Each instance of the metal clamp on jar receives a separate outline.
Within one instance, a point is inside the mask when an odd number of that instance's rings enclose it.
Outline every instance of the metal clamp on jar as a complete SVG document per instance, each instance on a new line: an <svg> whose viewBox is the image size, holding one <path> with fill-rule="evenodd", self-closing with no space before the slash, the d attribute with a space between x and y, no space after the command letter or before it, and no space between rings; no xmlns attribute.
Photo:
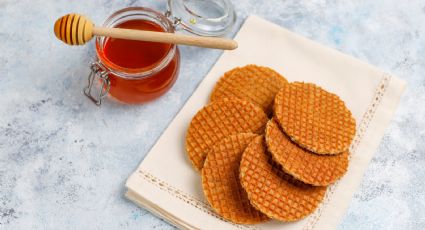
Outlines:
<svg viewBox="0 0 425 230"><path fill-rule="evenodd" d="M84 92L95 104L100 106L104 97L109 96L123 103L130 104L138 104L150 101L161 96L171 88L178 77L180 64L180 55L177 45L171 44L124 40L105 37L96 37L96 45L97 61L91 64L91 72L88 77L88 85L84 88ZM148 8L136 7L125 8L114 13L104 22L103 26L111 28L122 28L148 30L172 33L181 29L202 36L223 36L235 24L236 16L232 6L228 0L168 0L168 10L163 14Z"/></svg>

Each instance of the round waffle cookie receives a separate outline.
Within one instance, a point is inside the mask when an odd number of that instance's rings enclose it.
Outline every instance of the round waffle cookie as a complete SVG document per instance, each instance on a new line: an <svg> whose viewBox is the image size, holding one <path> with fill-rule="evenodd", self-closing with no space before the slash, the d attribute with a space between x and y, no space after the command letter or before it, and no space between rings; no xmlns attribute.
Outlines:
<svg viewBox="0 0 425 230"><path fill-rule="evenodd" d="M212 146L209 151L202 170L202 187L205 195L208 201L216 212L225 219L235 223L244 224L254 224L268 220L269 218L254 208L249 201L246 193L239 183L239 166L242 153L251 141L258 136L257 134L241 133L240 134L232 135L223 139Z"/></svg>
<svg viewBox="0 0 425 230"><path fill-rule="evenodd" d="M286 222L299 220L303 218L314 211L322 200L326 192L326 187L317 187L305 184L297 180L280 170L280 166L273 162L267 151L262 135L253 140L243 153L240 165L240 179L242 186L245 190L252 205L271 218Z"/></svg>
<svg viewBox="0 0 425 230"><path fill-rule="evenodd" d="M285 133L295 142L301 146L309 150L318 154L337 154L348 150L354 136L356 127L355 120L343 101L338 96L310 83L296 82L284 85L276 96L274 105L275 117Z"/></svg>
<svg viewBox="0 0 425 230"><path fill-rule="evenodd" d="M348 159L349 153L345 152L337 155L318 155L301 148L291 141L280 129L276 121L272 119L267 123L266 130L266 142L268 149L272 156L275 162L279 163L282 167L284 171L299 180L305 183L317 186L325 186L335 182L338 179L346 173L348 166Z"/></svg>
<svg viewBox="0 0 425 230"><path fill-rule="evenodd" d="M185 144L186 150L192 163L197 170L201 171L209 147L221 139L233 134L242 133L262 133L267 122L267 116L261 108L248 101L242 100L235 98L226 98L221 100L213 102L202 109L195 115L190 124L187 132Z"/></svg>
<svg viewBox="0 0 425 230"><path fill-rule="evenodd" d="M271 68L253 65L246 65L248 66L235 68L225 73L216 84L216 85L212 92L210 99L212 101L230 97L235 97L251 101L262 107L267 113L272 112L272 108L273 100L276 94L283 85L289 82L282 76Z"/></svg>

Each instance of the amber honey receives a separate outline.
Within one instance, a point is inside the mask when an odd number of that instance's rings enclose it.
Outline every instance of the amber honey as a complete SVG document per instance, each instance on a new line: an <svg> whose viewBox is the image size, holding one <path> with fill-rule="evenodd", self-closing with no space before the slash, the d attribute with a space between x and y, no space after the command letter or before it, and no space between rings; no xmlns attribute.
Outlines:
<svg viewBox="0 0 425 230"><path fill-rule="evenodd" d="M111 38L107 40L104 46L104 53L108 60L121 67L135 69L145 68L155 64L165 57L172 44L149 42L128 40ZM150 21L137 19L135 20L129 20L115 26L115 27L120 28L153 31L164 32L163 28L156 24Z"/></svg>
<svg viewBox="0 0 425 230"><path fill-rule="evenodd" d="M168 91L175 82L178 76L180 59L179 52L176 46L171 44L108 38L96 43L98 56L101 62L110 72L108 75L110 83L109 95L121 102L132 104L137 104L147 102L159 97ZM151 20L141 19L129 19L115 24L113 27L120 28L167 32L165 27Z"/></svg>

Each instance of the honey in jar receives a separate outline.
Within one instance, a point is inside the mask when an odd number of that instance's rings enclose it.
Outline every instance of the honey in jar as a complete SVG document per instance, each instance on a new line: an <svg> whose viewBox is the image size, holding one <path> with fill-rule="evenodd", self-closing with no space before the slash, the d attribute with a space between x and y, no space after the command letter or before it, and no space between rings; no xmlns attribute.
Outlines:
<svg viewBox="0 0 425 230"><path fill-rule="evenodd" d="M107 83L102 87L108 87L110 96L118 101L129 104L137 104L150 101L162 95L169 90L176 81L179 71L180 54L177 46L172 44L129 40L99 37L96 41L96 48L99 61L96 64L100 70L107 72ZM164 32L174 32L174 28L168 19L161 14L149 9L141 8L128 8L117 12L106 21L104 26L119 28L144 30Z"/></svg>

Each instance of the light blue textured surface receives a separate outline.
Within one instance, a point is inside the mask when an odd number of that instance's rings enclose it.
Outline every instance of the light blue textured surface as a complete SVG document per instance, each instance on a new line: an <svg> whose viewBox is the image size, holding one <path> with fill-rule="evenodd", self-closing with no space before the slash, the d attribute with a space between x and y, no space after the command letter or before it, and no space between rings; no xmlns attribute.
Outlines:
<svg viewBox="0 0 425 230"><path fill-rule="evenodd" d="M100 108L93 105L81 92L86 80L89 62L94 59L94 43L81 47L67 47L53 37L52 26L56 18L68 12L78 12L88 15L98 24L114 11L127 6L149 6L164 12L166 1L117 1L107 0L77 1L54 0L0 0L0 214L0 229L173 229L169 225L123 198L125 180L136 167L220 55L220 51L181 46L182 61L180 78L170 92L155 102L141 106L127 106L108 101ZM425 10L425 3L421 0L398 1L392 0L359 1L347 0L271 0L265 1L246 0L235 1L238 19L234 34L248 14L255 14L314 40L340 50L379 67L408 81L408 87L397 113L365 175L364 179L339 227L341 229L425 229Z"/></svg>

